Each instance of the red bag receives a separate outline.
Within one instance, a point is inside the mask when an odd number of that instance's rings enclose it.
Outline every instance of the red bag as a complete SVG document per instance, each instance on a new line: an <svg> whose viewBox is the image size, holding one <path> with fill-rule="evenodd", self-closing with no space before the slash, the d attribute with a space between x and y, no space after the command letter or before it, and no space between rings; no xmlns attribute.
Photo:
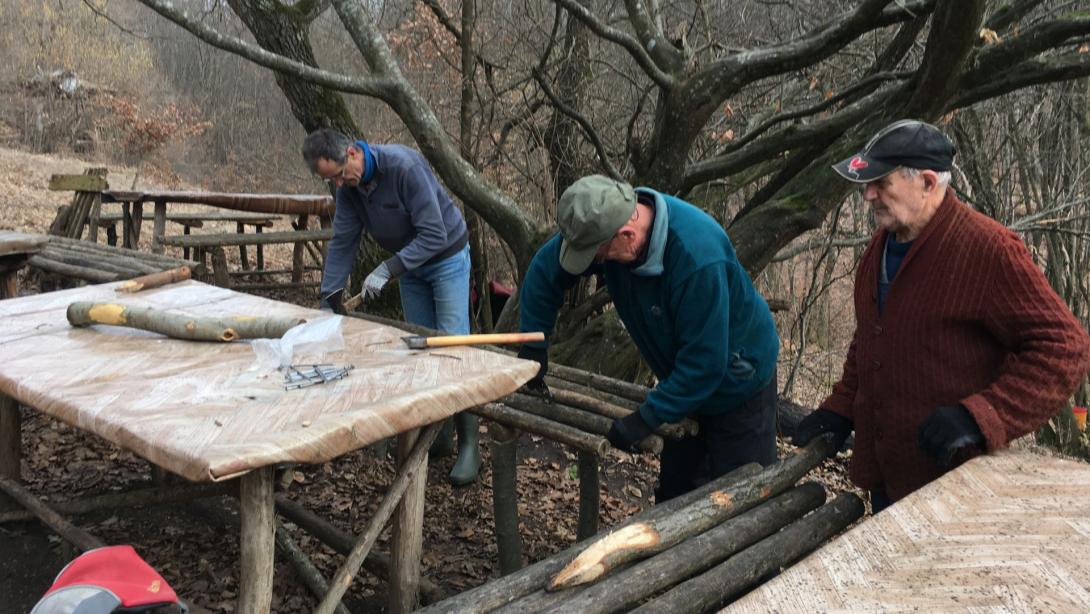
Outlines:
<svg viewBox="0 0 1090 614"><path fill-rule="evenodd" d="M183 614L188 611L165 580L140 557L130 545L98 548L84 553L72 561L60 572L52 586L32 610L31 614L103 614L115 612L139 612L175 604Z"/></svg>

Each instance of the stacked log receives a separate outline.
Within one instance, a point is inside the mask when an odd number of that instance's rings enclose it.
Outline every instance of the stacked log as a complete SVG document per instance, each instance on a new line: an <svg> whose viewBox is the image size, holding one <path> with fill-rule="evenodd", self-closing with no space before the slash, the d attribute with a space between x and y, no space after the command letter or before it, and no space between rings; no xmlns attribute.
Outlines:
<svg viewBox="0 0 1090 614"><path fill-rule="evenodd" d="M50 236L49 241L40 251L29 259L29 265L47 272L96 283L124 280L185 266L195 273L202 274L197 263L173 258L63 237Z"/></svg>
<svg viewBox="0 0 1090 614"><path fill-rule="evenodd" d="M423 612L610 612L631 611L706 612L715 609L761 582L764 578L799 559L861 517L864 505L858 497L847 493L824 505L826 495L823 486L813 481L795 487L796 482L825 458L830 442L820 438L796 454L766 469L749 466L719 479L698 490L640 513L613 531L578 544L532 566L426 608Z"/></svg>

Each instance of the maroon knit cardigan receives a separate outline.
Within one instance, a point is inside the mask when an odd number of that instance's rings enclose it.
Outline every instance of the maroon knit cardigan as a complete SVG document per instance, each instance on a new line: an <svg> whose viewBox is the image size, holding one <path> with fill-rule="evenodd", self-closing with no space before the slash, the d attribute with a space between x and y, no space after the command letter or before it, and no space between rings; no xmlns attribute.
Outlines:
<svg viewBox="0 0 1090 614"><path fill-rule="evenodd" d="M1090 367L1090 337L1035 265L1019 236L995 221L963 204L949 188L943 202L911 247L895 277L880 316L877 301L877 277L888 232L879 230L866 248L857 271L854 294L856 326L841 378L821 407L853 419L856 436L849 476L863 489L883 486L894 501L941 475L944 471L917 447L917 427L937 406L961 403L970 411L985 436L988 451L999 448L1045 423L1071 395ZM965 452L956 458L959 463L973 455Z"/></svg>

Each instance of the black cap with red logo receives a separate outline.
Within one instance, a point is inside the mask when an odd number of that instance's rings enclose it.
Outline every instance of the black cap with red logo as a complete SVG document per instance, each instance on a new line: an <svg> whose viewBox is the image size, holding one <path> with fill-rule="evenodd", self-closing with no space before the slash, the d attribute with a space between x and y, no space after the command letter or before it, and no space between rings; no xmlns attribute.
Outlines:
<svg viewBox="0 0 1090 614"><path fill-rule="evenodd" d="M867 183L881 178L900 167L905 167L923 170L947 171L951 169L956 150L952 142L937 128L927 123L915 120L900 120L885 127L872 137L860 152L832 166L835 171L847 180L858 183Z"/></svg>

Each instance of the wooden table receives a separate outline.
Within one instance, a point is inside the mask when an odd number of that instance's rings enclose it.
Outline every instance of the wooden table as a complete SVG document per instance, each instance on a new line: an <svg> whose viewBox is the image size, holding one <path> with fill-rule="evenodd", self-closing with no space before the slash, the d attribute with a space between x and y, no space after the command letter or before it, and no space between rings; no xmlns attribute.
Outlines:
<svg viewBox="0 0 1090 614"><path fill-rule="evenodd" d="M808 612L1090 612L1090 575L1085 564L1090 551L1090 465L1021 452L1007 451L974 459L872 517L723 610L730 613Z"/></svg>
<svg viewBox="0 0 1090 614"><path fill-rule="evenodd" d="M471 348L457 348L416 352L406 349L398 329L354 318L343 319L344 351L317 356L295 356L294 363L329 362L356 366L346 379L286 392L280 373L252 370L256 356L248 343L215 344L180 341L137 330L105 326L75 329L66 323L65 308L76 300L118 301L113 283L0 301L0 445L0 475L18 479L20 463L19 402L132 451L160 467L194 481L217 481L240 478L242 536L239 612L269 612L272 595L274 535L273 466L279 463L321 463L386 437L398 436L400 449L408 449L421 427L510 393L536 373L537 364ZM249 314L318 318L321 312L190 281L124 297L123 302L212 316ZM424 470L413 475L398 512L390 611L405 611L415 603L422 526Z"/></svg>
<svg viewBox="0 0 1090 614"><path fill-rule="evenodd" d="M13 298L18 295L17 273L32 255L40 251L48 241L48 237L7 230L0 230L0 299Z"/></svg>

